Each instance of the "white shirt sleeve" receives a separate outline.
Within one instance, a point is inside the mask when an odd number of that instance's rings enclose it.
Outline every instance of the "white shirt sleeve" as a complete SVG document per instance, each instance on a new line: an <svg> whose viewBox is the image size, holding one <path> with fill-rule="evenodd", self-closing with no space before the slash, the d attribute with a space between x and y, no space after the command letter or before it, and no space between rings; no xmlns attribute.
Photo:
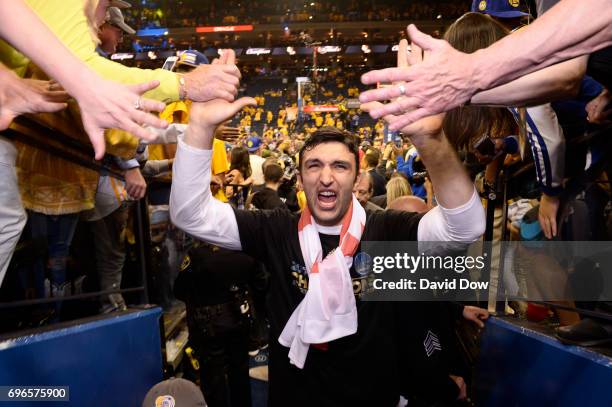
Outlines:
<svg viewBox="0 0 612 407"><path fill-rule="evenodd" d="M212 150L203 150L186 145L179 136L177 152L173 168L173 178L170 199L170 217L174 225L189 234L203 241L233 250L242 250L237 221L234 211L230 205L213 198L210 190Z"/></svg>
<svg viewBox="0 0 612 407"><path fill-rule="evenodd" d="M188 125L177 123L172 123L165 129L161 129L153 127L147 126L145 129L154 135L155 139L148 141L143 141L144 143L149 144L172 144L177 143L177 139L183 136Z"/></svg>
<svg viewBox="0 0 612 407"><path fill-rule="evenodd" d="M474 193L468 202L456 208L450 209L445 208L439 205L435 207L423 216L419 222L417 235L418 241L429 242L437 241L448 242L473 242L479 239L484 233L486 225L486 221L485 212L479 197L474 188Z"/></svg>

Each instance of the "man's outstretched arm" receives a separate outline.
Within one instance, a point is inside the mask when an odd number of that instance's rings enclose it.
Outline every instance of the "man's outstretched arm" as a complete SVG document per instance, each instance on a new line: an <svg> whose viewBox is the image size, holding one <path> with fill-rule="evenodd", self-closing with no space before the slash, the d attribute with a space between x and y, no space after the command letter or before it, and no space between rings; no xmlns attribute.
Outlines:
<svg viewBox="0 0 612 407"><path fill-rule="evenodd" d="M459 159L455 150L441 131L442 115L422 119L413 125L403 129L403 133L409 136L419 153L435 191L435 195L438 205L429 211L419 222L418 235L418 241L472 242L481 237L485 230L486 223L484 210L478 194L465 168Z"/></svg>
<svg viewBox="0 0 612 407"><path fill-rule="evenodd" d="M230 205L214 199L210 191L212 150L197 148L189 143L189 132L198 133L200 137L207 139L208 135L203 133L200 129L195 126L190 128L183 139L179 138L173 170L172 186L170 200L170 217L174 226L199 239L232 250L241 250L241 244L235 214Z"/></svg>
<svg viewBox="0 0 612 407"><path fill-rule="evenodd" d="M219 99L203 103L193 103L190 114L189 124L184 136L178 139L177 151L173 167L173 177L170 201L170 216L173 223L183 231L204 241L234 250L242 250L235 213L229 204L214 199L210 191L211 173L212 147L215 130L219 125L232 117L245 106L256 104L253 98L242 98L232 103ZM223 63L233 63L234 57L233 51L227 50L222 58Z"/></svg>
<svg viewBox="0 0 612 407"><path fill-rule="evenodd" d="M455 151L441 130L443 115L439 115L423 119L412 125L401 129L402 133L410 138L416 148L426 168L435 191L435 195L438 205L425 214L418 224L418 241L472 242L478 239L484 233L486 224L484 209L474 186L465 168L459 159ZM386 116L385 120L391 123L398 118L394 116ZM366 111L376 105L372 104L362 105L362 109Z"/></svg>
<svg viewBox="0 0 612 407"><path fill-rule="evenodd" d="M485 213L476 190L463 165L460 161L455 151L442 132L443 115L437 115L422 119L411 125L400 128L401 132L410 138L417 150L427 170L429 179L434 187L436 198L438 205L427 213L419 222L418 235L418 241L452 241L471 242L477 239L484 233L485 225ZM406 55L407 41L401 40L398 54L398 67L406 67L420 62L419 52L414 55ZM361 106L362 110L369 111L381 108L380 102L372 102ZM383 118L390 126L402 119L398 116L388 115ZM412 45L418 51L418 46Z"/></svg>

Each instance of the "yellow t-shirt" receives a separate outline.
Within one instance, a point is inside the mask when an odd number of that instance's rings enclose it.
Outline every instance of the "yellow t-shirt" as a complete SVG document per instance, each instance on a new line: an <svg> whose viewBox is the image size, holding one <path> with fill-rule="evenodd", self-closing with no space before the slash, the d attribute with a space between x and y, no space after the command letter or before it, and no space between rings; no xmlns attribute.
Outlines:
<svg viewBox="0 0 612 407"><path fill-rule="evenodd" d="M228 172L230 168L230 165L228 161L224 142L215 138L213 142L212 155L212 161L211 168L212 174L217 175L223 173ZM223 188L220 188L218 192L213 197L223 202L227 202L228 200L225 195Z"/></svg>
<svg viewBox="0 0 612 407"><path fill-rule="evenodd" d="M191 104L191 101L177 101L167 105L163 112L160 114L160 118L172 123L187 124L189 119L189 112ZM152 144L148 146L149 154L149 160L157 160L170 159L175 157L168 156L167 150L164 145L158 144Z"/></svg>
<svg viewBox="0 0 612 407"><path fill-rule="evenodd" d="M217 175L229 171L230 165L228 161L224 142L215 138L213 142L212 155L212 161L211 168L213 175Z"/></svg>

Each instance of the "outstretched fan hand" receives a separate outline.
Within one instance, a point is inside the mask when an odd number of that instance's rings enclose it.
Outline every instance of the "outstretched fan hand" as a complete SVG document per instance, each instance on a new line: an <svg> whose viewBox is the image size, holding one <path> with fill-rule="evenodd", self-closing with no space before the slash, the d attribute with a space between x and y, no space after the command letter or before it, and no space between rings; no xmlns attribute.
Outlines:
<svg viewBox="0 0 612 407"><path fill-rule="evenodd" d="M387 83L401 81L405 82L403 88L396 86L371 90L364 92L360 95L360 101L366 104L370 102L391 100L391 102L371 110L370 115L375 119L390 115L396 115L402 118L390 125L390 130L397 130L426 117L451 110L469 101L478 88L474 82L474 65L469 55L455 50L446 40L439 40L421 32L412 23L408 28L408 36L412 39L413 47L416 45L423 50L425 58L411 63L409 69L405 66L371 71L362 76L362 82L366 84ZM398 98L403 93L404 97Z"/></svg>
<svg viewBox="0 0 612 407"><path fill-rule="evenodd" d="M166 104L142 97L143 94L158 87L159 81L153 81L131 85L125 85L107 80L99 80L89 84L88 91L75 96L80 108L84 128L89 137L95 152L95 158L99 160L105 155L105 142L104 133L105 129L117 128L127 131L137 137L146 140L152 140L156 137L142 126L147 125L158 128L166 128L169 123L147 112L161 112ZM139 107L134 101L138 101Z"/></svg>
<svg viewBox="0 0 612 407"><path fill-rule="evenodd" d="M426 117L414 122L402 115L389 114L385 113L382 117L389 125L390 129L402 131L403 135L410 137L435 136L440 135L444 114L439 114ZM411 52L408 52L408 43L405 39L400 41L397 56L397 67L401 69L406 69L414 65L422 63L423 59L423 51L414 41L411 45ZM386 108L392 104L401 106L405 103L409 103L409 97L400 95L393 98L391 103L387 105L374 101L362 104L360 109L369 113L385 111ZM389 88L382 88L377 90L384 91L391 89L396 89L400 86L405 86L405 82L398 81L393 83L394 86ZM409 112L409 110L402 112L405 113Z"/></svg>

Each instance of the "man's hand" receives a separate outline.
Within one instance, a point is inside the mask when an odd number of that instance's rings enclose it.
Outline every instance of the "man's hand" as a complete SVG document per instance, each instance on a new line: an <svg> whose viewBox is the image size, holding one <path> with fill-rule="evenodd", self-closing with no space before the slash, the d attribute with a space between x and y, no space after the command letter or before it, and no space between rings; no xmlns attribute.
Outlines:
<svg viewBox="0 0 612 407"><path fill-rule="evenodd" d="M383 116L383 120L388 123L390 129L401 131L404 136L409 136L417 148L419 143L426 142L429 137L441 136L442 122L445 115L437 115L421 119L415 123L403 125L405 122L404 117L390 113ZM412 52L408 53L407 48L408 44L406 40L401 40L398 47L397 62L398 69L411 69L423 62L422 50L414 41L411 45ZM376 101L372 101L361 105L360 109L371 114L384 109L388 106ZM407 98L398 94L391 103L403 103ZM395 87L407 85L400 80L394 82ZM386 90L394 88L383 88L378 90Z"/></svg>
<svg viewBox="0 0 612 407"><path fill-rule="evenodd" d="M443 40L438 40L421 32L413 25L408 25L408 35L413 43L425 51L425 59L420 58L420 51L413 48L411 54L421 59L409 67L403 66L368 72L362 76L362 83L367 84L401 82L405 83L390 87L367 91L360 95L360 101L364 103L397 99L390 103L370 110L370 115L375 119L389 115L400 115L396 121L388 127L393 131L398 130L425 117L448 111L469 101L479 87L473 83L475 72L471 56L456 50Z"/></svg>
<svg viewBox="0 0 612 407"><path fill-rule="evenodd" d="M610 119L612 115L612 94L605 88L599 95L588 103L586 107L586 111L588 115L587 120L592 123L599 124L608 124L612 122Z"/></svg>
<svg viewBox="0 0 612 407"><path fill-rule="evenodd" d="M16 116L29 113L54 112L59 111L66 108L69 95L58 86L51 82L20 78L13 72L7 69L0 64L0 130L5 130Z"/></svg>
<svg viewBox="0 0 612 407"><path fill-rule="evenodd" d="M195 102L205 102L217 99L221 99L229 102L233 102L237 94L241 76L240 72L235 63L235 55L233 50L219 50L224 52L218 62L210 65L201 65L194 70L184 75L186 94L187 97Z"/></svg>
<svg viewBox="0 0 612 407"><path fill-rule="evenodd" d="M452 380L456 383L459 388L459 394L457 398L457 400L463 400L467 398L467 388L466 384L464 380L461 376L449 375Z"/></svg>
<svg viewBox="0 0 612 407"><path fill-rule="evenodd" d="M490 313L485 309L473 306L464 306L462 314L465 319L471 321L476 324L480 328L484 328L484 323L481 321L488 319Z"/></svg>
<svg viewBox="0 0 612 407"><path fill-rule="evenodd" d="M551 239L557 236L557 216L560 204L559 198L556 196L550 196L542 193L538 213L538 218L541 227L547 239Z"/></svg>
<svg viewBox="0 0 612 407"><path fill-rule="evenodd" d="M204 149L212 149L212 141L216 128L231 118L246 106L251 105L256 105L255 99L248 97L244 97L232 102L222 99L214 99L207 102L193 103L190 111L189 126L184 139L186 143L194 147ZM223 50L221 58L213 61L212 66L227 64L230 65L235 65L235 54L233 50Z"/></svg>
<svg viewBox="0 0 612 407"><path fill-rule="evenodd" d="M152 141L156 137L142 127L146 125L158 128L166 128L168 123L149 113L149 111L160 112L165 108L165 104L157 101L142 98L141 95L159 86L159 81L154 81L128 86L94 77L87 80L78 95L73 94L79 105L84 128L87 133L94 148L95 158L99 160L104 156L105 148L104 130L115 128L129 132L136 137Z"/></svg>
<svg viewBox="0 0 612 407"><path fill-rule="evenodd" d="M442 136L442 125L444 117L444 114L439 114L421 119L414 123L399 128L399 130L404 136L408 136L417 148L429 138L434 137L438 138ZM363 111L369 112L375 109L380 109L383 105L379 102L370 102L360 106ZM382 118L389 124L389 127L403 120L401 116L387 115Z"/></svg>
<svg viewBox="0 0 612 407"><path fill-rule="evenodd" d="M140 168L134 168L126 171L125 174L125 187L128 194L132 199L136 200L140 200L145 196L147 185L141 173Z"/></svg>
<svg viewBox="0 0 612 407"><path fill-rule="evenodd" d="M216 128L222 123L231 118L246 106L256 104L255 100L250 97L244 97L231 103L221 99L216 99L208 102L200 103L193 103L190 114L190 119L189 128L197 128L208 131L213 135Z"/></svg>

